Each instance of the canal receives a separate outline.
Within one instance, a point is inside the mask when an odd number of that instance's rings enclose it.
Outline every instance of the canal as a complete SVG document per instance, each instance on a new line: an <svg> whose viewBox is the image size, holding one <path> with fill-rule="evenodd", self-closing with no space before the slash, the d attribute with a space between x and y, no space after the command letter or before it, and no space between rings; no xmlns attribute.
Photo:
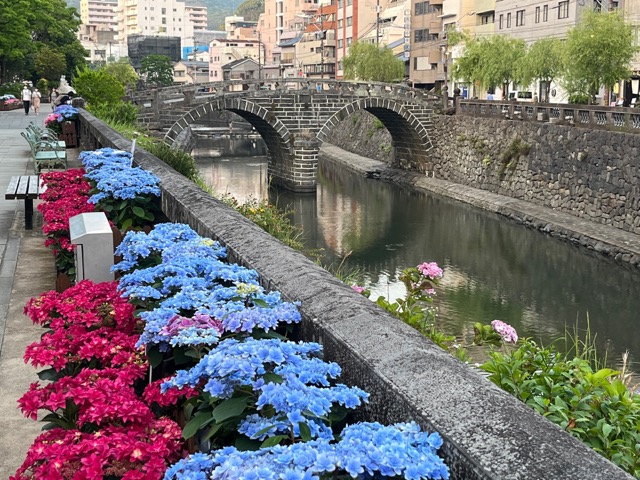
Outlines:
<svg viewBox="0 0 640 480"><path fill-rule="evenodd" d="M241 201L251 198L267 198L289 211L292 221L303 230L306 247L321 250L324 263L360 269L364 274L364 285L372 290L372 298L382 295L393 300L404 295L404 288L398 277L403 269L427 261L434 261L444 268L444 277L437 291L438 323L443 331L455 335L464 343L473 339L473 323L500 319L514 326L521 337L530 337L548 344L562 336L566 329L572 332L576 325L583 330L588 322L602 352L606 348L610 358L618 358L627 349L636 359L640 353L640 332L637 326L640 301L640 273L603 257L477 209L448 199L365 178L321 162L316 194L293 194L287 191L269 191L267 183L266 148L260 139L223 137L219 139L199 140L195 153L200 172L217 193L228 193Z"/></svg>

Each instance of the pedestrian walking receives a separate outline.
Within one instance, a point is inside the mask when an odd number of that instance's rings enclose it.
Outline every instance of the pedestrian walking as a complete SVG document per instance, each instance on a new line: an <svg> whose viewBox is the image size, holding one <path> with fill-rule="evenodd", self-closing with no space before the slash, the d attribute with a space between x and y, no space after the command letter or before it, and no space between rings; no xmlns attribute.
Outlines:
<svg viewBox="0 0 640 480"><path fill-rule="evenodd" d="M32 92L31 91L25 83L22 93L22 96L23 104L25 112L25 115L28 115L31 103L32 96Z"/></svg>
<svg viewBox="0 0 640 480"><path fill-rule="evenodd" d="M52 110L54 110L56 106L55 102L57 98L59 95L57 88L53 88L51 91L50 96L50 102Z"/></svg>
<svg viewBox="0 0 640 480"><path fill-rule="evenodd" d="M41 100L41 94L37 88L35 88L32 94L32 101L33 109L36 115L39 115L39 112Z"/></svg>

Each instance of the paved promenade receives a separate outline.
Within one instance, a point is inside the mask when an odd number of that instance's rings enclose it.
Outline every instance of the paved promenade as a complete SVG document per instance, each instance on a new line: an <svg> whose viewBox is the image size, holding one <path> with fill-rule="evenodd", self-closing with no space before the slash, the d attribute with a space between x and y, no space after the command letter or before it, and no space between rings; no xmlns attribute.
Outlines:
<svg viewBox="0 0 640 480"><path fill-rule="evenodd" d="M55 267L52 254L44 246L44 237L41 231L41 215L34 211L34 229L28 232L24 228L24 202L20 200L4 200L4 194L12 175L33 174L33 165L28 144L20 134L31 121L41 127L50 110L48 104L44 104L39 116L30 113L27 117L22 109L0 113L0 220L0 433L0 479L5 480L21 465L34 438L40 433L41 423L23 417L17 406L17 401L29 387L30 383L37 381L36 369L24 363L23 358L25 347L38 339L43 332L42 327L33 325L23 313L24 306L29 299L55 287ZM71 149L66 152L69 158L77 157L77 151Z"/></svg>

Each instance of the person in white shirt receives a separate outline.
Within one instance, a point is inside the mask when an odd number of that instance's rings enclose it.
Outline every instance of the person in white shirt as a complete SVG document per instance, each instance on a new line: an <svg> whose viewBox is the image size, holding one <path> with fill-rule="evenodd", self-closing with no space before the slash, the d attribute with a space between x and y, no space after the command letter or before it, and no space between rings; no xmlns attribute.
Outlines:
<svg viewBox="0 0 640 480"><path fill-rule="evenodd" d="M23 104L25 112L25 115L28 115L31 103L32 96L32 92L29 89L27 85L25 85L22 92L22 96Z"/></svg>

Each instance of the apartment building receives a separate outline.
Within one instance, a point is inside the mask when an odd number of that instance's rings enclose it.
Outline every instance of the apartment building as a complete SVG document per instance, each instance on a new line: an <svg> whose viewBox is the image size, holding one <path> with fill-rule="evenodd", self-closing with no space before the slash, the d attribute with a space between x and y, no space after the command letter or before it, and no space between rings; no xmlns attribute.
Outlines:
<svg viewBox="0 0 640 480"><path fill-rule="evenodd" d="M257 39L231 39L215 39L209 43L209 81L219 81L223 80L223 67L230 63L247 58L253 59L257 65L259 57L263 54L260 51L260 45Z"/></svg>
<svg viewBox="0 0 640 480"><path fill-rule="evenodd" d="M176 0L119 0L117 13L118 19L118 37L123 40L132 35L159 36L171 36L180 37L182 45L191 47L194 43L194 31L198 31L202 25L202 20L197 20L196 25L191 19L201 17L203 8L206 16L206 7L189 7L183 2Z"/></svg>
<svg viewBox="0 0 640 480"><path fill-rule="evenodd" d="M185 5L185 12L193 26L194 32L203 31L207 30L208 26L208 22L207 15L208 14L207 7L199 6L193 6Z"/></svg>
<svg viewBox="0 0 640 480"><path fill-rule="evenodd" d="M80 16L83 25L93 25L97 30L106 31L117 31L117 18L116 13L118 5L118 0L80 0Z"/></svg>

